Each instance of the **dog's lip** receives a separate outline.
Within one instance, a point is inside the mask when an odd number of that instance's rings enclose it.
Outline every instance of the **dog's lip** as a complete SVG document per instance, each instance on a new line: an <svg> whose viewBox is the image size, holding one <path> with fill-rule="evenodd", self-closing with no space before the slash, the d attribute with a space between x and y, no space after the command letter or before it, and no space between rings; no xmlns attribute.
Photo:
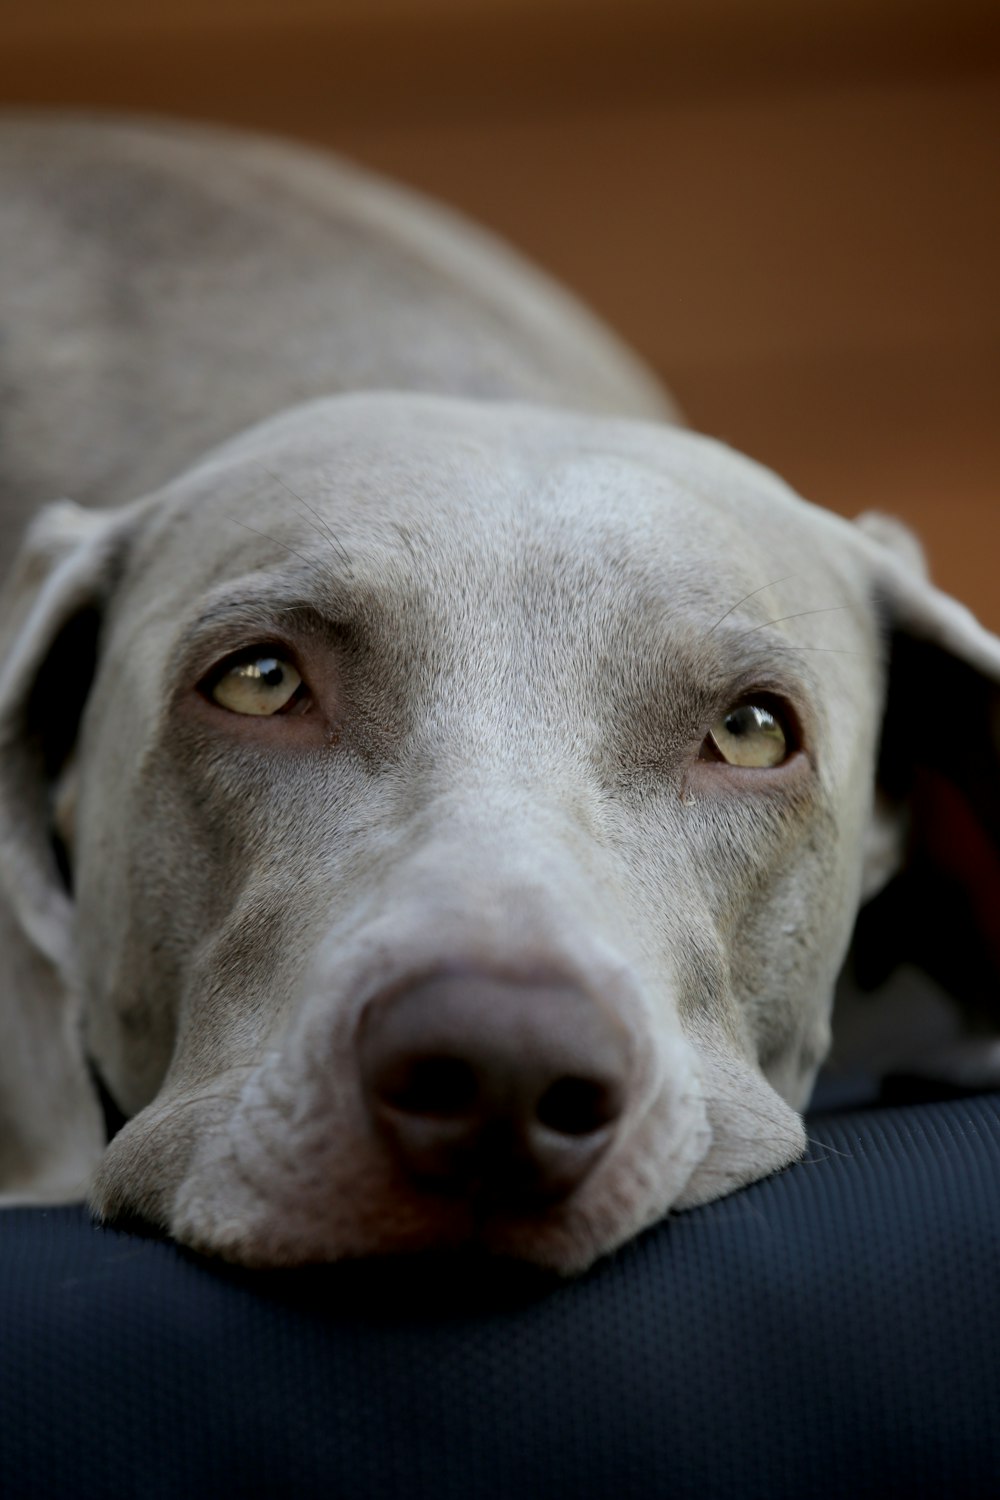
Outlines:
<svg viewBox="0 0 1000 1500"><path fill-rule="evenodd" d="M579 1236L573 1227L580 1207L573 1197L551 1204L505 1204L494 1196L447 1196L422 1192L410 1182L383 1193L382 1202L370 1206L363 1234L332 1250L322 1234L300 1237L275 1223L269 1231L232 1234L229 1223L214 1224L211 1213L192 1222L175 1224L168 1231L194 1252L258 1270L456 1255L490 1261L501 1258L517 1264L569 1274L583 1268L607 1249L587 1235L588 1246L575 1253L571 1248ZM118 1208L111 1218L123 1224L131 1218L127 1208ZM139 1212L137 1222L151 1223ZM553 1251L554 1240L563 1248Z"/></svg>
<svg viewBox="0 0 1000 1500"><path fill-rule="evenodd" d="M423 1192L412 1186L408 1195L419 1211L416 1224L394 1243L392 1231L394 1209L399 1209L395 1199L388 1204L385 1219L386 1241L374 1244L360 1256L369 1257L458 1252L492 1257L499 1256L525 1264L544 1265L551 1261L544 1248L554 1231L566 1232L568 1219L575 1205L573 1198L529 1204L522 1198L505 1198L501 1193L482 1191L478 1193L454 1194Z"/></svg>

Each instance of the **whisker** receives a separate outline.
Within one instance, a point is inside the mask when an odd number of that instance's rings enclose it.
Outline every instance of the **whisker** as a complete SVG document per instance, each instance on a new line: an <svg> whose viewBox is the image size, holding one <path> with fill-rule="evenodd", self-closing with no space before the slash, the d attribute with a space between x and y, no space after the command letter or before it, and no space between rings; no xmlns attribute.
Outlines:
<svg viewBox="0 0 1000 1500"><path fill-rule="evenodd" d="M255 460L259 468L286 491L290 496L312 514L318 524L311 527L319 535L325 538L339 554L346 568L350 571L351 563L350 558L344 547L319 511L299 493L292 489L282 477L269 469L260 460Z"/></svg>
<svg viewBox="0 0 1000 1500"><path fill-rule="evenodd" d="M734 603L713 625L708 631L704 639L708 638L731 614L750 599L762 592L783 582L788 581L796 575L791 574L772 581L753 590Z"/></svg>
<svg viewBox="0 0 1000 1500"><path fill-rule="evenodd" d="M827 654L838 654L862 658L867 658L869 653L862 651L857 651L846 648L827 648L793 643L789 644L768 646L770 651L815 652Z"/></svg>
<svg viewBox="0 0 1000 1500"><path fill-rule="evenodd" d="M810 1151L821 1152L828 1156L837 1156L847 1160L853 1160L854 1158L851 1152L838 1149L823 1142L816 1140L807 1134L807 1145ZM802 1165L818 1164L819 1157L812 1160L805 1159Z"/></svg>
<svg viewBox="0 0 1000 1500"><path fill-rule="evenodd" d="M850 608L846 603L841 605L819 608L796 612L785 616L767 620L747 629L743 634L748 634L775 624L807 616L840 611Z"/></svg>
<svg viewBox="0 0 1000 1500"><path fill-rule="evenodd" d="M315 558L310 558L292 547L269 534L262 531L230 515L229 519L235 524L271 542L289 553L298 557L312 569L322 571L318 562Z"/></svg>
<svg viewBox="0 0 1000 1500"><path fill-rule="evenodd" d="M259 468L271 479L285 490L287 494L304 506L312 513L319 525L320 533L332 542L336 540L322 515L284 480L280 475L270 469L260 460L254 460Z"/></svg>

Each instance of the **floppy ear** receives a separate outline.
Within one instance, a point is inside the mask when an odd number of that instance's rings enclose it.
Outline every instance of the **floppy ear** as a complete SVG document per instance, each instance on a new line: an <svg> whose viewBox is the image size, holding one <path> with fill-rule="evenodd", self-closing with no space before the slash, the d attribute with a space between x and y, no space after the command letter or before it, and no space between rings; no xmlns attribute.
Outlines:
<svg viewBox="0 0 1000 1500"><path fill-rule="evenodd" d="M106 1142L102 1114L87 1068L82 1041L81 999L75 981L73 906L68 868L56 831L54 794L71 758L80 717L94 671L102 606L116 571L124 513L89 512L68 501L47 507L31 528L0 599L0 1201L66 1201L83 1195Z"/></svg>
<svg viewBox="0 0 1000 1500"><path fill-rule="evenodd" d="M853 982L862 991L875 990L897 976L896 1059L888 1067L974 1086L1000 1082L1000 640L982 628L965 608L933 587L928 580L918 545L899 523L868 515L859 523L869 541L889 658L876 799L876 826L869 853L867 883L873 897L859 914L852 954ZM950 1023L941 1008L945 996L950 1002ZM913 997L920 998L922 1021L917 1018Z"/></svg>

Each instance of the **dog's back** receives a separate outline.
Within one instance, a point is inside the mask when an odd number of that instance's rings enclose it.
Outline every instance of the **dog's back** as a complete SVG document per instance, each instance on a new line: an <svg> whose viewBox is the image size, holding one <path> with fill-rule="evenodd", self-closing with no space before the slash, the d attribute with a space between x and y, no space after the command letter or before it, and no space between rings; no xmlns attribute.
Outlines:
<svg viewBox="0 0 1000 1500"><path fill-rule="evenodd" d="M39 505L62 495L100 506L126 501L164 482L216 442L285 406L314 396L374 388L524 399L596 412L659 417L670 414L667 399L637 361L570 297L483 232L406 192L310 151L250 137L180 125L14 115L0 123L0 504L8 558L20 527Z"/></svg>

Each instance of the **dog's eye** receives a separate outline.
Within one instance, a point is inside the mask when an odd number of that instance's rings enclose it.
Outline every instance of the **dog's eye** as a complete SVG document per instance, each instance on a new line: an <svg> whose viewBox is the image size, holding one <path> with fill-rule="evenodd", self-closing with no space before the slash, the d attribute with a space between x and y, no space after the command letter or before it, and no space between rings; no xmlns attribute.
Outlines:
<svg viewBox="0 0 1000 1500"><path fill-rule="evenodd" d="M708 735L703 752L706 758L719 758L733 766L757 768L770 768L780 765L788 756L792 747L789 733L775 710L758 700L737 705L715 724Z"/></svg>
<svg viewBox="0 0 1000 1500"><path fill-rule="evenodd" d="M232 712L245 715L270 716L287 710L302 696L303 684L299 672L288 660L271 654L261 654L234 663L214 678L207 691L213 702Z"/></svg>

